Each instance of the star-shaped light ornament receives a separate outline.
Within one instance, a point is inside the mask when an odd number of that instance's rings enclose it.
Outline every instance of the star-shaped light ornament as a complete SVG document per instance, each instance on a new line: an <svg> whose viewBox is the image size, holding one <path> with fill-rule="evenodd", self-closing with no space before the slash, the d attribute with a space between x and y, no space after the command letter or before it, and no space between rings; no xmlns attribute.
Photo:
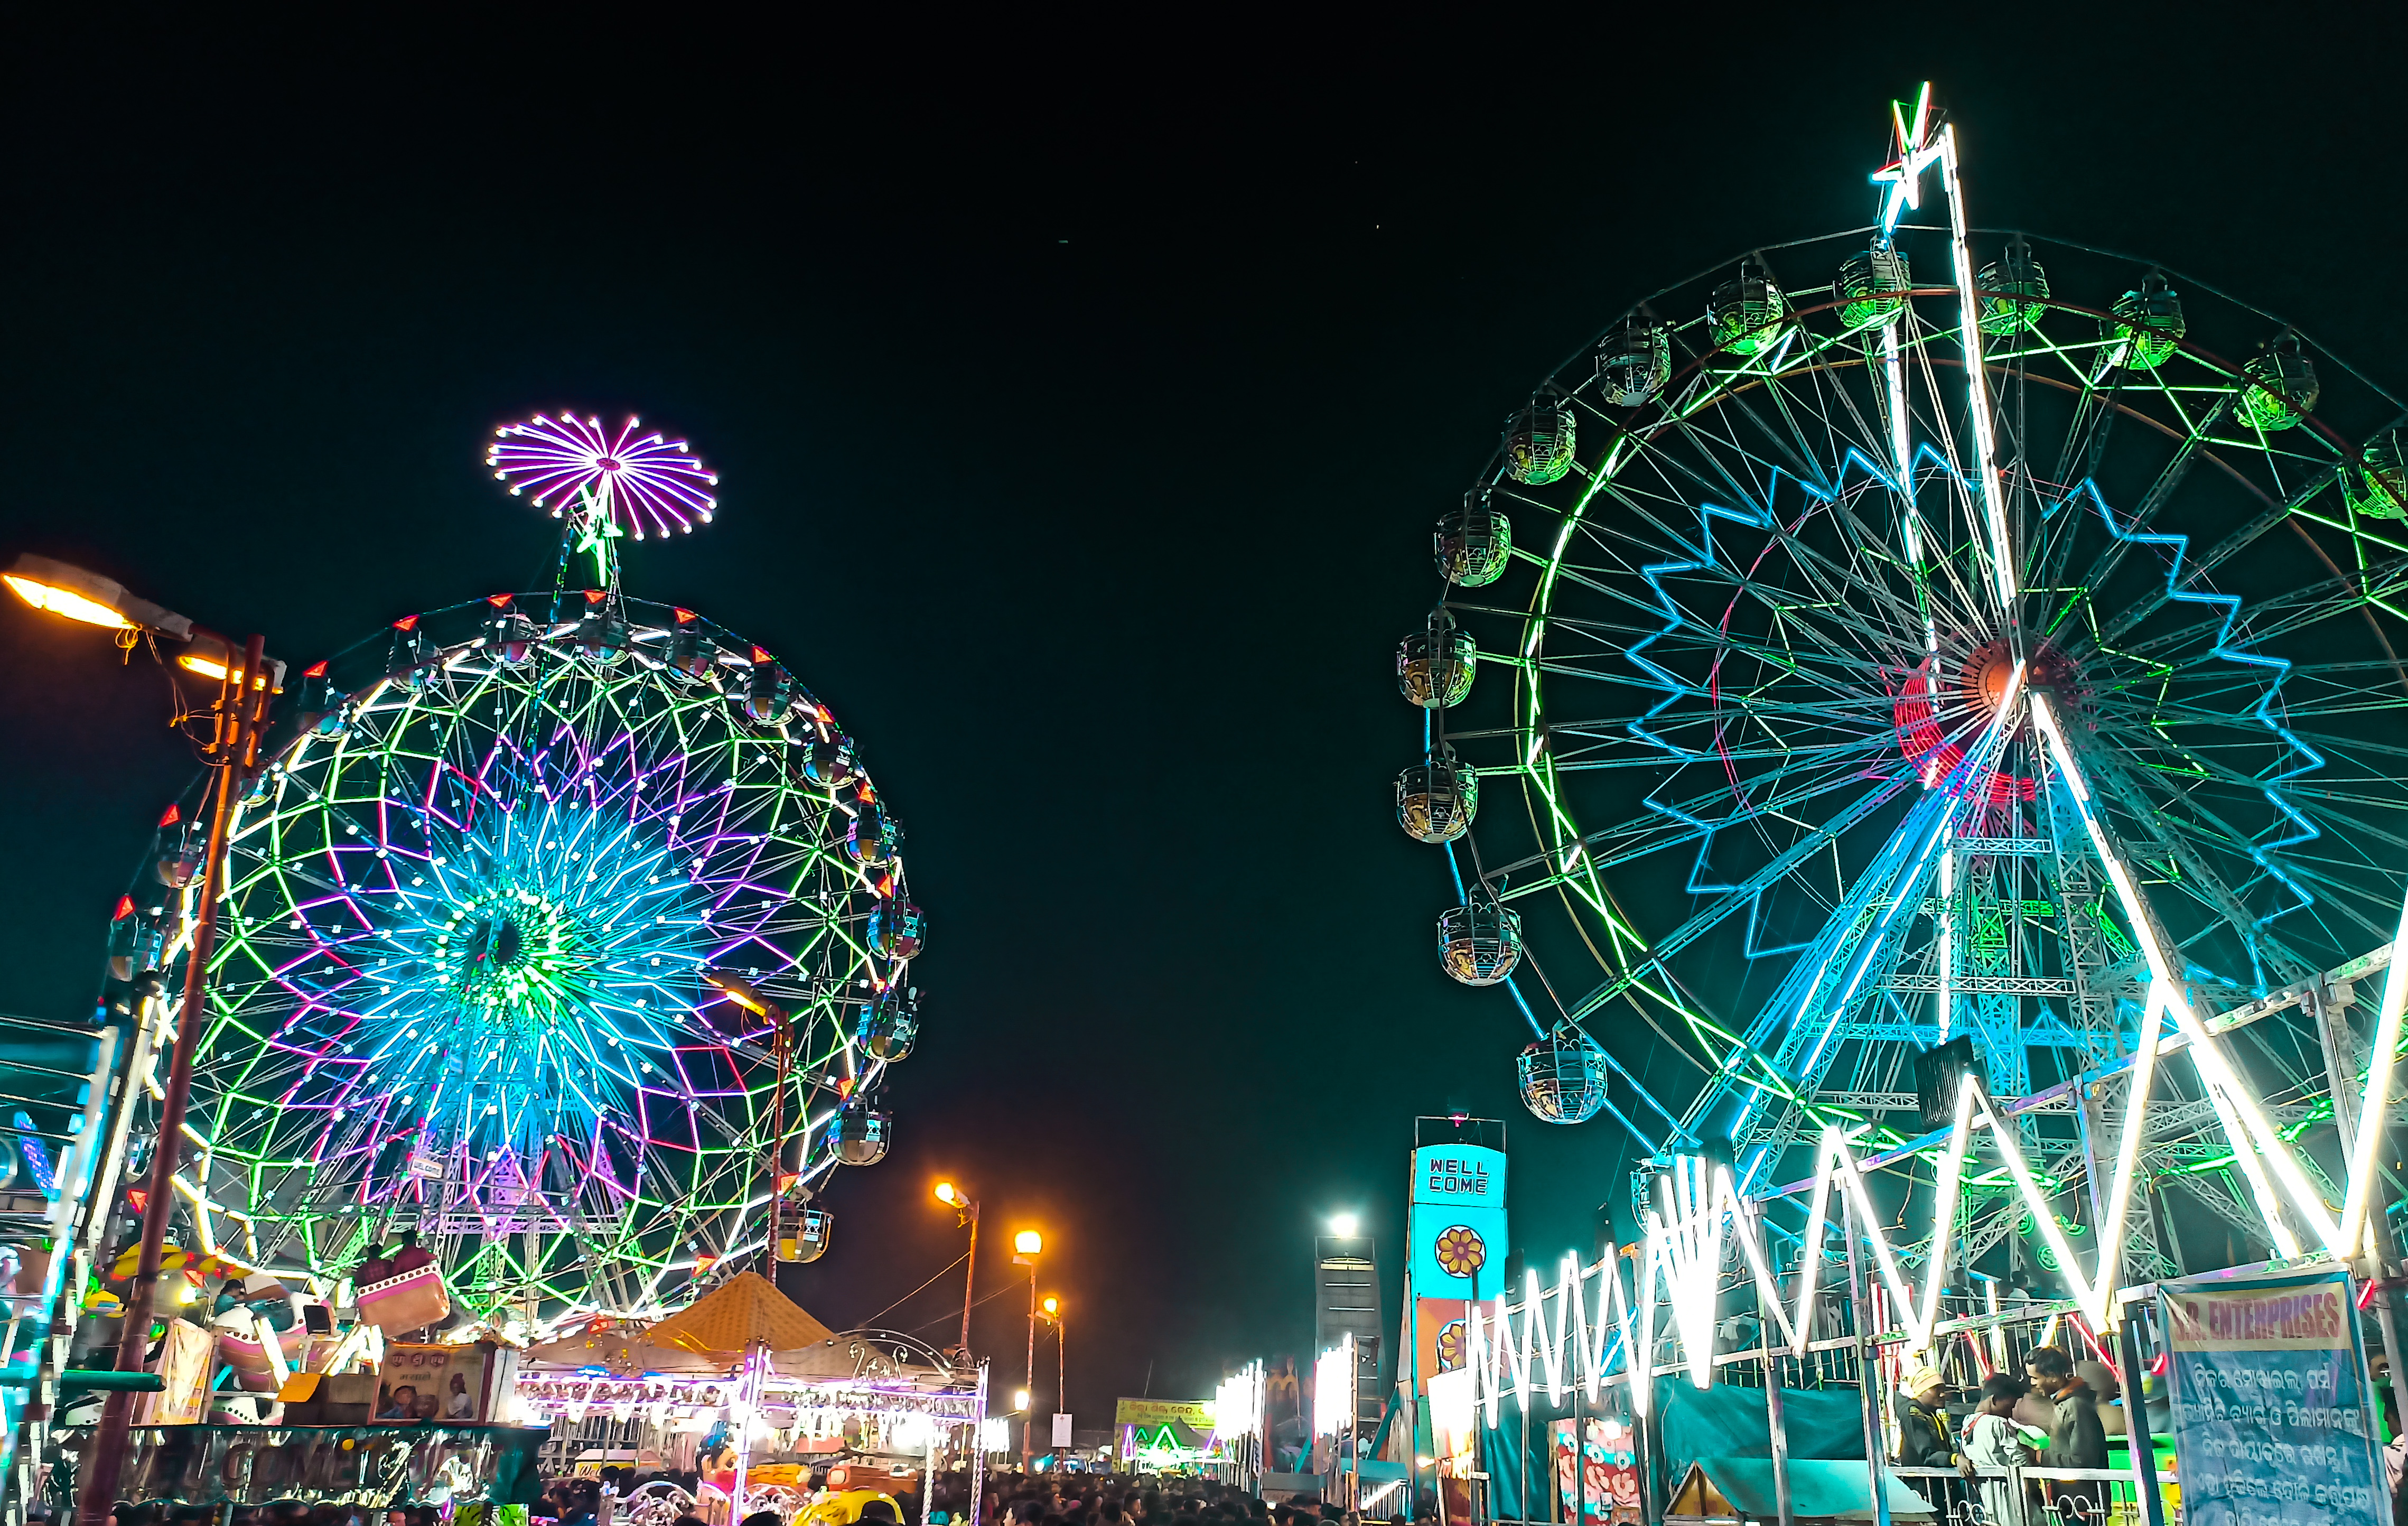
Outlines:
<svg viewBox="0 0 2408 1526"><path fill-rule="evenodd" d="M1881 234L1885 243L1891 238L1903 212L1919 207L1920 174L1942 158L1944 148L1939 137L1929 132L1930 84L1927 81L1920 87L1911 123L1900 102L1892 102L1893 125L1897 146L1897 159L1869 178L1874 185L1886 185L1880 215Z"/></svg>
<svg viewBox="0 0 2408 1526"><path fill-rule="evenodd" d="M557 419L545 415L497 428L486 462L513 496L530 495L535 505L567 522L574 553L594 554L597 580L605 587L615 585L615 540L691 532L696 523L710 523L718 505L713 489L720 478L693 454L686 440L672 440L657 431L642 436L640 420L631 416L617 429L605 428L597 413L581 418L566 411Z"/></svg>

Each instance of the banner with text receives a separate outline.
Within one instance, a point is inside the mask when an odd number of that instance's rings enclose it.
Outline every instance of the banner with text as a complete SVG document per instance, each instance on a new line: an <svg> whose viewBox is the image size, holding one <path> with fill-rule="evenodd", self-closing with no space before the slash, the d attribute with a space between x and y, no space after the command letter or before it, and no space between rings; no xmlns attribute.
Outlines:
<svg viewBox="0 0 2408 1526"><path fill-rule="evenodd" d="M2382 1488L2347 1273L2234 1281L2213 1279L2159 1284L2171 1354L2171 1400L2186 1526L2312 1526L2390 1522L2388 1490Z"/></svg>
<svg viewBox="0 0 2408 1526"><path fill-rule="evenodd" d="M1123 1397L1117 1400L1115 1410L1115 1425L1155 1427L1175 1422L1208 1434L1214 1429L1215 1401L1177 1401Z"/></svg>
<svg viewBox="0 0 2408 1526"><path fill-rule="evenodd" d="M1427 1300L1487 1300L1502 1291L1504 1263L1509 1250L1506 1213L1506 1155L1500 1150L1467 1144L1443 1144L1422 1147L1414 1152L1408 1269L1414 1298Z"/></svg>

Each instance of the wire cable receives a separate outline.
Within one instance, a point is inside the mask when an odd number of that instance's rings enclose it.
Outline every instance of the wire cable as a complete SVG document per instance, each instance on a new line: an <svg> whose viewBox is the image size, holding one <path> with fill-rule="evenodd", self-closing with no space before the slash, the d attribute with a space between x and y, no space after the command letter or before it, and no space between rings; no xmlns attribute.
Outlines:
<svg viewBox="0 0 2408 1526"><path fill-rule="evenodd" d="M897 1307L926 1289L955 1268L960 1267L969 1258L967 1249L963 1255L916 1288L861 1323L863 1328L874 1328L882 1318Z"/></svg>

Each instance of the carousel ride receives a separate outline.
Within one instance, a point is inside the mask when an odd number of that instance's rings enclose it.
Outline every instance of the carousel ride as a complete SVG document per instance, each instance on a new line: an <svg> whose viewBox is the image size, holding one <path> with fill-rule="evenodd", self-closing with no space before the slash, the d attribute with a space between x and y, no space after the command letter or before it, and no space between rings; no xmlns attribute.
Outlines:
<svg viewBox="0 0 2408 1526"><path fill-rule="evenodd" d="M1498 989L1530 1029L1517 1076L1530 1112L1558 1125L1612 1116L1637 1144L1639 1215L1702 1221L1714 1189L1662 1196L1677 1158L1718 1161L1737 1197L1765 1202L1830 1180L1833 1154L1926 1168L1882 1206L1884 1222L1943 1220L1902 1259L1928 1259L1962 1212L1960 1265L2014 1256L2042 1282L2095 1264L2099 1284L2266 1254L2353 1253L2404 1188L2372 1144L2399 1035L2399 982L2377 1002L2408 884L2408 455L2400 400L2294 326L2162 264L1971 223L1956 138L1925 91L1895 110L1871 225L1757 249L1633 304L1537 387L1433 541L1440 597L1397 649L1398 686L1422 715L1421 755L1396 781L1398 822L1448 866L1437 953L1455 981ZM2001 1116L1935 1188L1967 1075ZM1764 1220L1793 1250L1803 1243L1795 1206Z"/></svg>
<svg viewBox="0 0 2408 1526"><path fill-rule="evenodd" d="M652 1318L742 1262L815 1259L833 1225L810 1201L831 1171L882 1159L893 1126L882 1094L889 1069L910 1052L919 1021L910 969L926 927L909 892L898 826L836 717L777 655L691 609L633 597L622 583L621 550L710 522L718 478L679 439L563 414L498 429L487 461L495 480L562 523L552 586L408 613L298 676L289 720L233 813L208 1021L195 1058L183 1193L194 1245L334 1289L403 1231L438 1263L455 1303L449 1319L529 1341L595 1317ZM111 931L111 991L180 986L206 825L198 794L172 808Z"/></svg>

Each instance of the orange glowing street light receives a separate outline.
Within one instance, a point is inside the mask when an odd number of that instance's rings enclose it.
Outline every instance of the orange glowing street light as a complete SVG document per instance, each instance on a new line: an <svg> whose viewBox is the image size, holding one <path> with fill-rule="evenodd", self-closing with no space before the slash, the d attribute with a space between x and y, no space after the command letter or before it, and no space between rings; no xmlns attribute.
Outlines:
<svg viewBox="0 0 2408 1526"><path fill-rule="evenodd" d="M1054 1331L1057 1351L1057 1410L1068 1411L1069 1407L1067 1392L1067 1354L1066 1350L1067 1320L1063 1312L1063 1303L1058 1295L1046 1295L1041 1302L1042 1317Z"/></svg>
<svg viewBox="0 0 2408 1526"><path fill-rule="evenodd" d="M966 1360L968 1355L970 1313L972 1307L980 1212L979 1203L950 1180L941 1180L932 1188L935 1200L956 1210L957 1225L969 1229L969 1245L966 1258L965 1295L959 1347Z"/></svg>
<svg viewBox="0 0 2408 1526"><path fill-rule="evenodd" d="M115 581L79 568L37 555L23 554L0 578L31 607L75 621L115 630L141 629L154 631L179 640L189 639L194 629L191 620L133 596Z"/></svg>
<svg viewBox="0 0 2408 1526"><path fill-rule="evenodd" d="M740 1007L757 1016L783 1015L782 1010L765 997L745 979L729 971L717 969L706 969L700 972L701 978Z"/></svg>
<svg viewBox="0 0 2408 1526"><path fill-rule="evenodd" d="M1039 1231L1033 1230L1024 1230L1017 1232L1014 1238L1014 1264L1034 1264L1035 1260L1043 1251L1043 1238Z"/></svg>

